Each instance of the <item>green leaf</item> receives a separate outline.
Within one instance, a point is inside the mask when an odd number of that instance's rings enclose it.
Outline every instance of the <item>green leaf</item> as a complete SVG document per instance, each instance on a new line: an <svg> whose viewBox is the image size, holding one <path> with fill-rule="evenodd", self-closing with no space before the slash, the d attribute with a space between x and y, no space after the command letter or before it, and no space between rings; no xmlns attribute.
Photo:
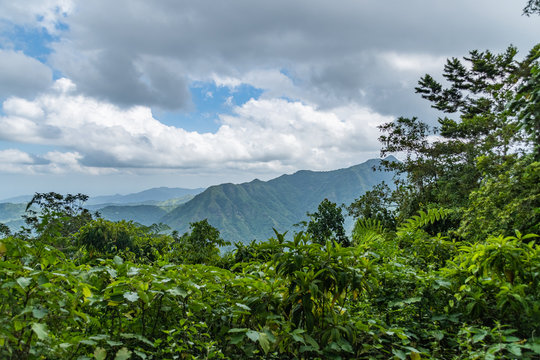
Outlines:
<svg viewBox="0 0 540 360"><path fill-rule="evenodd" d="M125 347L123 347L117 352L114 360L126 360L130 358L132 352L130 351Z"/></svg>
<svg viewBox="0 0 540 360"><path fill-rule="evenodd" d="M31 327L34 332L40 340L45 340L49 335L46 325L47 324L39 323L33 323Z"/></svg>
<svg viewBox="0 0 540 360"><path fill-rule="evenodd" d="M124 343L116 341L110 340L108 340L106 341L108 345L113 346L119 346L123 344Z"/></svg>
<svg viewBox="0 0 540 360"><path fill-rule="evenodd" d="M92 346L97 345L97 342L93 340L89 339L83 339L85 340L81 340L80 343L87 345L88 345Z"/></svg>
<svg viewBox="0 0 540 360"><path fill-rule="evenodd" d="M48 313L49 312L45 309L34 308L32 311L33 317L37 319L41 319L45 317Z"/></svg>
<svg viewBox="0 0 540 360"><path fill-rule="evenodd" d="M107 353L105 349L100 347L97 347L94 352L94 358L97 360L105 360L107 355Z"/></svg>
<svg viewBox="0 0 540 360"><path fill-rule="evenodd" d="M135 292L127 292L123 294L123 297L128 300L128 301L133 302L137 301L139 298L138 294Z"/></svg>
<svg viewBox="0 0 540 360"><path fill-rule="evenodd" d="M534 343L524 345L531 350L536 354L540 354L540 343L538 342Z"/></svg>
<svg viewBox="0 0 540 360"><path fill-rule="evenodd" d="M519 345L515 344L509 344L507 347L508 351L514 355L521 357L522 353L521 348Z"/></svg>
<svg viewBox="0 0 540 360"><path fill-rule="evenodd" d="M23 289L27 289L25 288L28 287L31 282L32 278L22 277L21 277L16 280L16 281Z"/></svg>
<svg viewBox="0 0 540 360"><path fill-rule="evenodd" d="M173 287L175 288L168 289L167 292L174 296L179 296L185 299L188 294L185 290L179 287Z"/></svg>
<svg viewBox="0 0 540 360"><path fill-rule="evenodd" d="M241 332L244 333L249 329L243 328L234 328L227 331L230 333L237 333Z"/></svg>
<svg viewBox="0 0 540 360"><path fill-rule="evenodd" d="M134 353L138 356L143 359L146 359L147 357L147 355L146 354L136 350L134 350Z"/></svg>
<svg viewBox="0 0 540 360"><path fill-rule="evenodd" d="M117 265L122 265L124 262L122 258L117 255L113 258L114 263Z"/></svg>
<svg viewBox="0 0 540 360"><path fill-rule="evenodd" d="M23 327L23 323L20 321L15 320L14 322L13 320L13 324L15 331L20 331Z"/></svg>
<svg viewBox="0 0 540 360"><path fill-rule="evenodd" d="M251 311L251 308L246 305L240 303L236 303L236 307L237 306L245 310L250 311Z"/></svg>
<svg viewBox="0 0 540 360"><path fill-rule="evenodd" d="M231 337L230 343L234 345L238 344L238 343L242 342L245 336L245 335L243 332L242 334L236 335Z"/></svg>
<svg viewBox="0 0 540 360"><path fill-rule="evenodd" d="M397 349L393 349L392 352L395 356L402 360L405 360L407 356L406 355L402 350Z"/></svg>
<svg viewBox="0 0 540 360"><path fill-rule="evenodd" d="M270 344L268 335L265 333L259 333L259 338L258 340L265 354L268 353L268 352L270 348Z"/></svg>
<svg viewBox="0 0 540 360"><path fill-rule="evenodd" d="M255 342L259 339L260 333L256 331L250 330L249 329L246 333L247 337L254 342Z"/></svg>

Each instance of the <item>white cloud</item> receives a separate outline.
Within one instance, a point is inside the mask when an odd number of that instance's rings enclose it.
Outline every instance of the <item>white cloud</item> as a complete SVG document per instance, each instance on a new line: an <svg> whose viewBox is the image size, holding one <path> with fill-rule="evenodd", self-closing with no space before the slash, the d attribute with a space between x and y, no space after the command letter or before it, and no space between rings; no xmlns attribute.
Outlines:
<svg viewBox="0 0 540 360"><path fill-rule="evenodd" d="M31 96L47 88L52 82L52 73L51 69L37 60L24 54L20 51L4 50L0 48L0 98L10 96Z"/></svg>
<svg viewBox="0 0 540 360"><path fill-rule="evenodd" d="M4 165L15 164L31 164L35 162L30 155L26 153L16 149L7 149L5 150L0 150L0 164Z"/></svg>
<svg viewBox="0 0 540 360"><path fill-rule="evenodd" d="M0 150L0 173L22 174L26 175L47 174L60 175L76 173L83 173L91 175L101 175L118 173L117 169L105 168L85 167L80 164L81 154L76 152L72 152L50 151L40 156L36 156L17 149L7 149L5 150Z"/></svg>
<svg viewBox="0 0 540 360"><path fill-rule="evenodd" d="M428 54L416 54L392 52L385 52L380 55L381 59L388 63L392 67L396 70L403 71L411 71L415 73L420 73L439 72L443 67L446 61L446 56L435 56Z"/></svg>
<svg viewBox="0 0 540 360"><path fill-rule="evenodd" d="M32 101L12 97L4 102L5 116L0 117L0 126L5 137L18 142L53 146L70 150L66 152L51 152L42 157L50 163L48 172L62 172L68 169L77 172L88 172L119 168L211 168L266 169L287 171L302 168L325 169L354 164L377 153L377 124L392 120L354 104L323 111L311 105L279 99L267 99L251 100L239 107L234 107L232 115L220 115L221 125L216 133L200 133L166 125L153 118L150 108L139 106L123 109L108 103L72 93L69 79L59 79L54 86L59 91L39 96Z"/></svg>

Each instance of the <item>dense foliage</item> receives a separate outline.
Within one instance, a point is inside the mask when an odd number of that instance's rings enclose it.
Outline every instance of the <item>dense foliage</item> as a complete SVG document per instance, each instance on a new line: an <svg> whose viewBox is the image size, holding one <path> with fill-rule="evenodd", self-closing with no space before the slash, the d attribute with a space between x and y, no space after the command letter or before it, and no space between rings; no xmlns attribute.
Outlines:
<svg viewBox="0 0 540 360"><path fill-rule="evenodd" d="M516 50L510 47L505 53L471 52L467 66L452 58L443 72L450 86L445 88L430 76L422 77L418 91L439 109L458 118L440 118L437 131L417 119L400 119L382 126L383 153L405 153L405 162L387 161L387 165L399 173L395 189L381 184L348 208L358 218L350 239L342 232L343 218L337 205L325 200L311 217L307 230L288 237L278 232L268 241L237 244L231 252L220 254L219 247L225 245L218 230L206 220L190 223L190 232L168 234L161 225L147 227L129 222L113 222L96 218L82 207L85 195L37 194L29 205L25 230L15 234L0 226L0 359L222 359L226 358L303 359L486 359L509 358L533 359L540 357L540 246L538 238L540 209L540 165L538 161L538 45L523 62L515 60Z"/></svg>

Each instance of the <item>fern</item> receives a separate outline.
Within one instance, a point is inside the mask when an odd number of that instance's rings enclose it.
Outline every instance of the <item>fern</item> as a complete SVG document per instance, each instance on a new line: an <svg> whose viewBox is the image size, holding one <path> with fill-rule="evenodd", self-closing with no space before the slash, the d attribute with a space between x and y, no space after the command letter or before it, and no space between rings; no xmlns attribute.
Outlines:
<svg viewBox="0 0 540 360"><path fill-rule="evenodd" d="M397 229L397 235L402 236L409 233L413 233L425 225L432 224L439 220L447 218L453 211L452 209L440 208L432 208L425 212L421 210L419 213L404 221Z"/></svg>
<svg viewBox="0 0 540 360"><path fill-rule="evenodd" d="M367 243L375 241L383 240L382 233L383 235L384 230L380 220L371 219L370 217L366 219L358 219L353 230L352 237L355 244L363 243Z"/></svg>

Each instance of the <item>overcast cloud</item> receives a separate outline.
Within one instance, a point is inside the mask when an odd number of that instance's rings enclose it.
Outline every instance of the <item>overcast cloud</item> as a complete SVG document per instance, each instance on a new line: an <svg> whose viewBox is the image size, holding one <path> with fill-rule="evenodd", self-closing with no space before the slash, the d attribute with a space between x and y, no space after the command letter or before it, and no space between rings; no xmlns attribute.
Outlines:
<svg viewBox="0 0 540 360"><path fill-rule="evenodd" d="M3 107L0 116L0 175L12 182L16 174L42 176L63 175L67 181L81 174L106 177L118 173L134 177L165 172L177 176L178 182L159 185L188 186L181 177L188 174L192 186L200 173L200 185L228 181L224 174L241 173L246 180L261 174L269 176L301 169L331 169L351 165L378 155L377 125L401 115L418 116L434 124L437 115L413 90L419 77L428 72L438 77L447 57L462 57L473 49L500 51L514 43L524 56L538 40L539 18L520 16L525 3L513 0L441 1L426 0L396 1L356 0L323 1L247 0L225 1L59 0L14 1L0 0L0 98ZM216 131L186 130L181 122L164 124L153 114L186 113L202 117L209 110L196 107L192 86L201 82L231 89L231 96L224 105L229 110L216 114ZM262 95L241 104L232 103L236 91L246 85L262 90ZM34 191L17 188L16 180L4 195Z"/></svg>

